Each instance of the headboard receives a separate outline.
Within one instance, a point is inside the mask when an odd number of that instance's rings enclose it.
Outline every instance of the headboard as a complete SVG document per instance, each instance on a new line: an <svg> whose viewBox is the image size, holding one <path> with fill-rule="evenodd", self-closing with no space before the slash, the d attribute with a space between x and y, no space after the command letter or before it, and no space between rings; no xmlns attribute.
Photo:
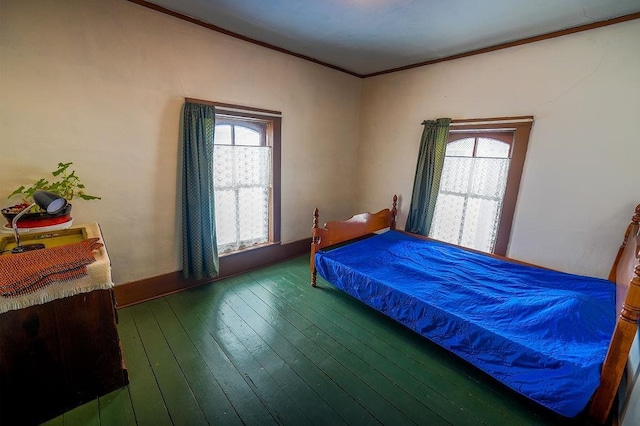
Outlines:
<svg viewBox="0 0 640 426"><path fill-rule="evenodd" d="M310 262L312 286L316 286L315 253L320 249L354 239L374 232L382 229L389 228L395 231L397 210L397 195L394 195L392 209L384 209L376 213L363 213L355 215L345 221L332 221L325 223L321 229L318 225L319 217L319 211L316 207L314 211Z"/></svg>

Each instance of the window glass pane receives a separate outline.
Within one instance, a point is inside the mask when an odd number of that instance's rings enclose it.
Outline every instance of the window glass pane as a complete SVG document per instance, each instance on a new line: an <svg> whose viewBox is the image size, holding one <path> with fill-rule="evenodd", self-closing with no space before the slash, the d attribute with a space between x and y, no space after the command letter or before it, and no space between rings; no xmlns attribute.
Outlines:
<svg viewBox="0 0 640 426"><path fill-rule="evenodd" d="M478 138L478 145L476 155L478 157L491 157L508 158L509 156L510 144L498 140L487 138Z"/></svg>
<svg viewBox="0 0 640 426"><path fill-rule="evenodd" d="M476 195L495 198L502 199L505 190L510 159L482 158L474 158L473 174L470 193Z"/></svg>
<svg viewBox="0 0 640 426"><path fill-rule="evenodd" d="M460 245L471 248L487 252L492 252L495 244L495 239L497 232L499 212L501 204L500 201L477 198L468 198L466 207Z"/></svg>
<svg viewBox="0 0 640 426"><path fill-rule="evenodd" d="M236 227L237 205L235 191L231 190L216 190L215 195L215 208L216 234L218 246L221 250L224 250L225 246L233 245L236 239L237 230Z"/></svg>
<svg viewBox="0 0 640 426"><path fill-rule="evenodd" d="M226 117L222 123L216 126L214 157L214 183L216 206L216 227L219 253L230 252L257 244L261 244L269 241L271 183L272 177L271 146L266 146L268 126L266 122L247 121L246 126L242 119Z"/></svg>
<svg viewBox="0 0 640 426"><path fill-rule="evenodd" d="M224 146L217 146L214 150L214 180L216 204L216 224L219 252L228 252L268 241L269 233L269 219L270 169L271 147Z"/></svg>
<svg viewBox="0 0 640 426"><path fill-rule="evenodd" d="M468 191L469 181L471 174L473 162L474 158L445 157L440 184L440 191L445 192L465 193Z"/></svg>
<svg viewBox="0 0 640 426"><path fill-rule="evenodd" d="M268 147L256 147L236 146L234 148L233 160L235 167L235 173L236 185L241 186L255 185L270 186L270 158L271 149Z"/></svg>
<svg viewBox="0 0 640 426"><path fill-rule="evenodd" d="M502 200L505 190L509 165L509 144L488 138L478 137L478 143L482 142L482 152L487 158L473 157L473 148L476 138L467 138L448 143L434 218L430 232L432 238L484 251L491 252L494 248ZM476 156L480 150L480 145L477 146Z"/></svg>
<svg viewBox="0 0 640 426"><path fill-rule="evenodd" d="M231 126L229 125L216 125L215 128L214 143L222 145L231 145L232 141Z"/></svg>
<svg viewBox="0 0 640 426"><path fill-rule="evenodd" d="M458 244L461 226L462 226L463 212L465 197L457 195L445 194L438 195L434 217L429 235L431 237L443 241Z"/></svg>
<svg viewBox="0 0 640 426"><path fill-rule="evenodd" d="M469 157L473 156L473 151L475 142L475 138L465 138L450 142L448 142L446 150L446 156L458 156Z"/></svg>
<svg viewBox="0 0 640 426"><path fill-rule="evenodd" d="M508 185L513 185L510 190L517 190L518 181L508 181L508 176L514 166L521 172L522 158L511 164L512 150L526 147L529 125L522 124L513 129L508 130L498 127L484 126L480 129L472 129L468 126L452 129L446 151L435 210L429 236L438 239L488 252L498 250L498 254L505 254L509 231L511 224L504 221L505 229L498 229L502 214L511 222L515 206L512 198L505 200L504 196Z"/></svg>
<svg viewBox="0 0 640 426"><path fill-rule="evenodd" d="M235 145L252 146L261 146L261 137L260 132L246 127L235 125Z"/></svg>

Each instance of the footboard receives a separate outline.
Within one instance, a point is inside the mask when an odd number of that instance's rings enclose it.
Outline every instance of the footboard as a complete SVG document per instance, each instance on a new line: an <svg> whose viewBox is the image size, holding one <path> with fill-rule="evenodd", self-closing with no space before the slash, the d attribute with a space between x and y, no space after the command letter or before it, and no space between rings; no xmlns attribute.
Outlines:
<svg viewBox="0 0 640 426"><path fill-rule="evenodd" d="M387 228L395 231L397 210L397 195L394 194L392 208L382 210L374 214L368 213L363 213L356 215L345 221L332 221L325 223L321 229L318 225L319 219L319 211L316 207L314 211L310 262L311 278L311 286L316 287L316 281L315 255L318 250L363 236L367 235L379 230Z"/></svg>
<svg viewBox="0 0 640 426"><path fill-rule="evenodd" d="M601 375L601 383L594 396L589 407L589 416L601 424L605 423L608 417L624 371L632 344L637 332L640 315L640 237L639 233L640 223L640 205L637 205L631 224L628 227L622 244L612 267L609 279L616 283L616 300L617 312L620 313L603 367Z"/></svg>

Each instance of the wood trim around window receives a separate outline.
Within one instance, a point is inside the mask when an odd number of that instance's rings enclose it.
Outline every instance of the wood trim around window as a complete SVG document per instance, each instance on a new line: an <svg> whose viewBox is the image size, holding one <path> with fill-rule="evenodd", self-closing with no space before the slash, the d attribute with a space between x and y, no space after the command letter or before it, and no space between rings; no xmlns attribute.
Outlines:
<svg viewBox="0 0 640 426"><path fill-rule="evenodd" d="M282 118L279 111L261 110L255 108L251 109L247 107L186 98L187 101L198 103L205 103L216 106L216 115L220 114L230 117L239 117L258 120L269 123L269 127L267 130L268 144L272 149L272 187L269 220L269 242L274 243L279 243L281 236L281 134ZM257 111L266 111L265 115ZM222 107L219 105L225 105L226 107Z"/></svg>
<svg viewBox="0 0 640 426"><path fill-rule="evenodd" d="M272 207L272 214L270 217L270 241L279 242L281 237L281 133L281 129L282 121L281 117L272 117L272 122L273 126L271 134L273 139L272 144L272 177L273 181L272 188L272 194L273 200Z"/></svg>
<svg viewBox="0 0 640 426"><path fill-rule="evenodd" d="M213 106L222 110L227 110L229 114L244 116L240 113L247 113L251 114L255 113L260 114L271 116L282 116L282 112L278 111L265 109L253 107L244 106L200 99L186 97L184 102L193 103ZM248 115L249 118L252 115Z"/></svg>
<svg viewBox="0 0 640 426"><path fill-rule="evenodd" d="M490 137L491 133L496 131L513 132L513 139L511 153L511 158L503 202L493 254L506 256L510 239L518 194L520 186L529 139L533 121L527 121L508 125L500 124L458 125L450 129L449 141L453 140L452 138L465 133L483 133ZM484 122L488 119L482 119Z"/></svg>

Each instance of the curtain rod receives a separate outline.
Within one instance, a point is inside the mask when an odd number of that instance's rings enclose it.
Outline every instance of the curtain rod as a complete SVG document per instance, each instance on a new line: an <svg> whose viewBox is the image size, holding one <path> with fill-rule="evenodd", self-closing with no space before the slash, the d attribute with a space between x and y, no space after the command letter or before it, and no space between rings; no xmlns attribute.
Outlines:
<svg viewBox="0 0 640 426"><path fill-rule="evenodd" d="M512 124L532 122L534 121L534 116L515 116L513 117L503 117L489 118L467 119L453 119L450 125L453 126L480 125L485 124Z"/></svg>
<svg viewBox="0 0 640 426"><path fill-rule="evenodd" d="M185 101L189 103L195 103L199 104L208 105L221 108L227 111L239 112L252 113L256 113L264 115L280 117L282 116L282 113L279 111L263 109L253 107L249 107L225 103L204 100L192 98L185 98Z"/></svg>

